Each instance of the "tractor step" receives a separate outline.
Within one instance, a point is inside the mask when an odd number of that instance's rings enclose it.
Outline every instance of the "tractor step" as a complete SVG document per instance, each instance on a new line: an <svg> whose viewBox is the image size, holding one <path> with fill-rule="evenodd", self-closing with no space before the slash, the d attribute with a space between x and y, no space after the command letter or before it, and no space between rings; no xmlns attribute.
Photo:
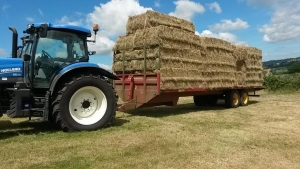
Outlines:
<svg viewBox="0 0 300 169"><path fill-rule="evenodd" d="M44 109L42 108L32 108L30 109L31 115L31 117L43 117L44 111Z"/></svg>
<svg viewBox="0 0 300 169"><path fill-rule="evenodd" d="M37 118L29 120L30 123L40 123L45 121L44 118Z"/></svg>

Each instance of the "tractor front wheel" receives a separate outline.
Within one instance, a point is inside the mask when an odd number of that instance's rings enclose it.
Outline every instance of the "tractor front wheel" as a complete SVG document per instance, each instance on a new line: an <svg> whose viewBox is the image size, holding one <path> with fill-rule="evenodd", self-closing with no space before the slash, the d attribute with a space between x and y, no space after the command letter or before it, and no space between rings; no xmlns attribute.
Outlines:
<svg viewBox="0 0 300 169"><path fill-rule="evenodd" d="M55 117L55 122L61 127L63 131L96 130L105 127L110 124L115 115L117 104L117 98L113 88L107 81L103 79L99 76L94 76L92 75L86 76L83 75L66 83L64 87L57 93L52 104L52 108L53 112L52 116Z"/></svg>

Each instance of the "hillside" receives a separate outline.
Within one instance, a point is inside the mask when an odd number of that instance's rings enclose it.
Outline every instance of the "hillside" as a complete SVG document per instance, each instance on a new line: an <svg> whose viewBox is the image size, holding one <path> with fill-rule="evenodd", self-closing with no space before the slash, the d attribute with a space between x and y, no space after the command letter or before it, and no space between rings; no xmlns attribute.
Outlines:
<svg viewBox="0 0 300 169"><path fill-rule="evenodd" d="M264 62L263 63L263 68L266 69L272 69L270 70L272 74L278 74L287 73L288 69L286 69L296 62L300 62L300 57L296 57L298 58L290 58L278 60L272 60Z"/></svg>
<svg viewBox="0 0 300 169"><path fill-rule="evenodd" d="M289 66L295 62L298 61L300 61L300 57L296 57L298 58L290 58L278 60L272 60L264 62L263 63L263 67L266 68L278 68L285 67L285 68Z"/></svg>

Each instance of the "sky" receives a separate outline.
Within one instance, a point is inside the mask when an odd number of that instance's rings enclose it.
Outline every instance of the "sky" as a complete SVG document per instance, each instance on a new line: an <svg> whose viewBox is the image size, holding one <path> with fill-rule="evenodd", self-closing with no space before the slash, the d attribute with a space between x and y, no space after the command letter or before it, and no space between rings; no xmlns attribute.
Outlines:
<svg viewBox="0 0 300 169"><path fill-rule="evenodd" d="M62 1L58 0L46 1L34 1L23 3L23 1L0 0L0 57L7 57L11 55L12 33L7 26L13 26L18 30L19 38L23 35L23 31L29 23L42 22L46 22L56 24L68 24L82 26L91 30L94 23L99 24L99 30L96 44L89 44L89 49L98 53L90 57L90 62L98 64L104 68L110 69L113 61L112 54L112 49L118 36L124 36L126 31L126 23L129 16L135 15L143 13L147 10L152 10L185 19L194 23L196 35L215 37L226 40L234 44L239 44L256 47L262 50L263 54L263 61L279 59L300 57L300 4L299 0L200 0L112 0L104 0L72 1Z"/></svg>

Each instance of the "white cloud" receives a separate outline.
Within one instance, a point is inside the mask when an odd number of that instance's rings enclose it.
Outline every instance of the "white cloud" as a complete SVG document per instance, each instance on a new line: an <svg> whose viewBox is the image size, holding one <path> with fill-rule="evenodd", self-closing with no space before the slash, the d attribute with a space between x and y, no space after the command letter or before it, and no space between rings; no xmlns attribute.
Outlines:
<svg viewBox="0 0 300 169"><path fill-rule="evenodd" d="M0 57L2 55L6 55L6 53L4 49L0 48Z"/></svg>
<svg viewBox="0 0 300 169"><path fill-rule="evenodd" d="M10 9L10 5L8 5L4 4L2 7L2 11L5 12L9 7Z"/></svg>
<svg viewBox="0 0 300 169"><path fill-rule="evenodd" d="M43 16L44 15L41 9L38 9L39 14Z"/></svg>
<svg viewBox="0 0 300 169"><path fill-rule="evenodd" d="M220 6L217 2L213 2L213 3L208 4L208 6L210 10L214 10L215 12L219 14L220 12L221 14L222 10Z"/></svg>
<svg viewBox="0 0 300 169"><path fill-rule="evenodd" d="M77 19L73 21L72 21L73 19L72 18L67 16L63 16L60 20L56 21L58 24L67 24L77 26L81 26L83 25L83 21L85 20L81 19Z"/></svg>
<svg viewBox="0 0 300 169"><path fill-rule="evenodd" d="M264 25L260 28L259 27L259 32L263 33L264 34L263 39L264 41L269 42L279 42L291 40L296 39L300 39L300 5L299 0L295 0L285 1L283 6L280 2L284 2L281 0L276 1L272 4L270 0L264 0L259 3L255 0L248 0L248 3L252 4L263 5L267 5L267 4L271 5L272 9L274 9L274 14L273 12L272 17L269 23Z"/></svg>
<svg viewBox="0 0 300 169"><path fill-rule="evenodd" d="M107 36L114 36L125 35L126 31L126 25L128 18L129 17L127 16L140 14L146 12L146 10L152 10L152 8L147 8L140 5L138 1L135 0L117 1L112 0L104 4L100 4L100 6L95 6L93 12L88 14L87 17L87 21L88 25L92 25L94 23L98 23L100 29L99 34L101 34Z"/></svg>
<svg viewBox="0 0 300 169"><path fill-rule="evenodd" d="M98 66L102 68L107 70L111 70L113 68L111 66L99 63L98 62Z"/></svg>
<svg viewBox="0 0 300 169"><path fill-rule="evenodd" d="M218 23L214 25L209 26L210 30L215 31L219 31L223 32L232 30L236 30L245 29L249 27L248 23L247 22L242 20L239 18L238 17L235 21L234 23L234 21L225 19L221 20L221 23Z"/></svg>
<svg viewBox="0 0 300 169"><path fill-rule="evenodd" d="M35 20L31 17L26 17L26 20L30 22L35 22Z"/></svg>
<svg viewBox="0 0 300 169"><path fill-rule="evenodd" d="M184 19L190 21L191 21L194 16L198 13L203 13L205 12L205 8L199 3L198 3L191 1L187 0L181 1L183 0L179 0L174 2L175 6L176 5L175 11L170 13L169 14L169 15Z"/></svg>
<svg viewBox="0 0 300 169"><path fill-rule="evenodd" d="M90 51L96 51L97 54L103 55L108 54L112 54L112 49L115 43L115 42L111 40L107 37L99 35L98 37L97 35L96 43L88 43L88 47ZM94 39L94 35L92 38Z"/></svg>
<svg viewBox="0 0 300 169"><path fill-rule="evenodd" d="M286 0L242 0L244 1L242 2L247 1L248 6L249 5L258 6L265 6L269 7L277 4L284 4L288 1ZM294 0L288 0L291 1L296 1ZM295 0L297 1L299 0Z"/></svg>
<svg viewBox="0 0 300 169"><path fill-rule="evenodd" d="M231 43L236 44L245 45L249 45L245 42L240 41L236 35L226 32L213 33L213 32L209 30L205 30L200 33L197 31L196 30L196 35L198 35L204 37L213 37L225 40Z"/></svg>
<svg viewBox="0 0 300 169"><path fill-rule="evenodd" d="M155 2L155 7L160 7L160 1L159 0L155 0L154 4Z"/></svg>
<svg viewBox="0 0 300 169"><path fill-rule="evenodd" d="M112 0L104 4L101 3L99 6L94 6L94 11L86 15L85 20L77 19L73 21L68 17L64 16L66 17L61 18L60 23L67 23L75 25L83 25L83 23L85 27L91 28L94 23L97 23L99 26L99 31L97 35L97 40L96 44L94 43L89 43L89 50L95 51L99 54L105 55L112 54L112 49L115 42L109 38L114 38L115 36L126 35L126 24L129 16L134 15L140 14L145 12L148 10L152 10L152 8L148 8L141 6L136 0L116 1ZM83 14L77 14L80 16Z"/></svg>

